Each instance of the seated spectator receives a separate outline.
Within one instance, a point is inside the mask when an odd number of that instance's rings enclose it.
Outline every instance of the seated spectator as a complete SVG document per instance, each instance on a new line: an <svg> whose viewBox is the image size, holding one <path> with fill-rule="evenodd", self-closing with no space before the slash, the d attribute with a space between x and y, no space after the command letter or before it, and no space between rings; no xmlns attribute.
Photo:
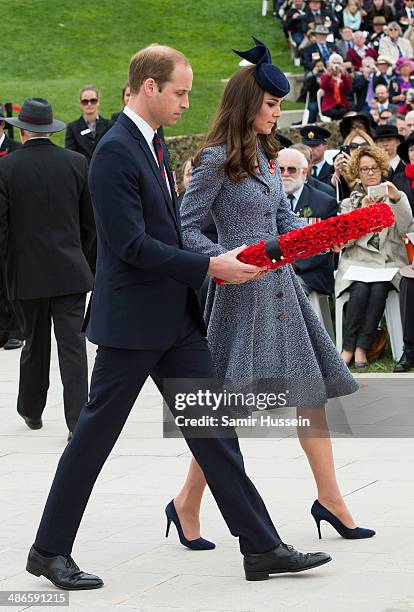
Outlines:
<svg viewBox="0 0 414 612"><path fill-rule="evenodd" d="M411 265L403 267L400 271L402 277L400 287L400 307L403 330L404 351L402 356L395 366L393 371L397 373L411 371L414 367L414 318L412 314L414 311L414 261Z"/></svg>
<svg viewBox="0 0 414 612"><path fill-rule="evenodd" d="M329 34L329 30L325 26L319 25L314 29L315 42L306 46L303 51L304 65L305 71L311 71L313 63L318 59L322 59L326 64L332 53L336 51L335 45L326 41Z"/></svg>
<svg viewBox="0 0 414 612"><path fill-rule="evenodd" d="M348 242L340 258L335 283L335 294L337 298L345 291L349 291L350 297L347 306L344 324L344 335L342 357L348 365L354 357L356 367L363 368L367 366L367 354L373 343L376 331L382 316L388 291L394 287L398 289L401 275L396 275L391 282L365 282L346 280L344 276L349 267L353 265L376 268L401 267L407 263L406 253L402 238L406 233L414 229L414 221L406 195L400 191L390 182L385 182L388 189L387 203L392 207L395 217L395 224L379 233L372 233L362 238ZM351 158L348 169L348 180L354 187L350 197L341 202L340 213L348 212L360 207L366 207L375 203L375 199L367 195L368 187L379 185L387 175L388 161L386 154L377 146L360 148Z"/></svg>
<svg viewBox="0 0 414 612"><path fill-rule="evenodd" d="M381 16L376 16L372 22L372 26L367 26L370 32L370 36L369 41L373 49L376 51L377 55L379 54L379 47L382 37L386 36L385 27L387 23L385 17Z"/></svg>
<svg viewBox="0 0 414 612"><path fill-rule="evenodd" d="M405 99L404 103L400 108L399 106L398 112L404 116L409 112L411 112L414 108L414 89L410 88L405 90Z"/></svg>
<svg viewBox="0 0 414 612"><path fill-rule="evenodd" d="M396 76L391 79L389 86L389 93L391 102L398 105L399 113L405 104L406 98L406 92L414 87L414 77L410 75L414 69L414 62L406 57L402 57L398 59L395 68Z"/></svg>
<svg viewBox="0 0 414 612"><path fill-rule="evenodd" d="M305 18L304 6L302 0L293 0L293 6L287 10L283 20L283 29L287 37L291 37L294 43L299 47L303 41L308 28L308 25Z"/></svg>
<svg viewBox="0 0 414 612"><path fill-rule="evenodd" d="M405 117L405 132L406 130L405 136L408 137L414 132L414 110L408 112Z"/></svg>
<svg viewBox="0 0 414 612"><path fill-rule="evenodd" d="M360 70L354 73L352 81L352 91L356 98L354 105L355 110L359 112L369 108L371 103L375 96L374 85L374 76L376 71L375 62L372 57L365 57L362 61L362 65Z"/></svg>
<svg viewBox="0 0 414 612"><path fill-rule="evenodd" d="M348 100L348 95L352 90L352 84L350 78L343 65L343 59L339 54L333 53L327 65L327 72L321 76L321 81L320 85L324 93L321 103L321 109L323 114L334 119L341 119L350 107Z"/></svg>
<svg viewBox="0 0 414 612"><path fill-rule="evenodd" d="M379 113L379 116L377 124L380 125L386 125L397 126L397 121L396 116L392 111L391 109L385 109Z"/></svg>
<svg viewBox="0 0 414 612"><path fill-rule="evenodd" d="M405 119L405 116L400 114L396 114L398 115L395 115L396 120L396 124L398 131L399 134L405 138L407 135L407 131Z"/></svg>
<svg viewBox="0 0 414 612"><path fill-rule="evenodd" d="M130 87L128 82L126 82L122 88L121 99L122 108L124 108L128 103L130 96ZM123 110L116 112L112 113L111 119L114 123L118 118L118 117L122 111Z"/></svg>
<svg viewBox="0 0 414 612"><path fill-rule="evenodd" d="M403 171L395 175L393 179L393 183L399 190L404 192L407 196L414 215L414 134L411 134L407 139L400 143L397 149L397 153L402 161L406 164Z"/></svg>
<svg viewBox="0 0 414 612"><path fill-rule="evenodd" d="M377 110L380 115L382 111L386 110L391 110L392 113L396 113L398 109L397 104L391 104L389 98L389 92L387 87L383 84L379 83L375 88L375 97L371 101L371 107Z"/></svg>
<svg viewBox="0 0 414 612"><path fill-rule="evenodd" d="M384 18L386 23L389 23L394 17L394 13L391 7L383 0L373 0L372 5L367 14L367 26L371 32L373 28L373 22L375 18L380 16Z"/></svg>
<svg viewBox="0 0 414 612"><path fill-rule="evenodd" d="M349 50L353 48L353 31L351 27L344 26L340 31L341 40L336 41L335 45L339 54L345 59Z"/></svg>
<svg viewBox="0 0 414 612"><path fill-rule="evenodd" d="M305 157L308 164L307 175L307 184L312 187L329 195L332 197L335 197L335 192L334 188L330 185L321 181L316 178L312 177L313 161L313 155L311 147L302 143L290 144L289 148L295 150L300 151Z"/></svg>
<svg viewBox="0 0 414 612"><path fill-rule="evenodd" d="M348 113L341 121L339 126L342 137L344 139L354 130L359 129L367 134L371 135L371 132L375 130L376 125L371 116L368 112L363 111L358 113Z"/></svg>
<svg viewBox="0 0 414 612"><path fill-rule="evenodd" d="M94 150L101 137L110 129L113 124L111 120L104 118L98 114L100 99L100 94L97 88L93 85L89 85L80 89L80 107L82 111L81 117L67 125L65 140L65 147L83 154L87 159L89 164Z"/></svg>
<svg viewBox="0 0 414 612"><path fill-rule="evenodd" d="M402 38L402 33L401 26L396 21L389 23L387 35L381 38L379 49L379 55L385 56L392 65L395 65L400 57L407 57L412 60L413 56L413 49L410 42L406 38Z"/></svg>
<svg viewBox="0 0 414 612"><path fill-rule="evenodd" d="M313 123L316 122L318 113L317 93L320 88L321 77L326 71L325 65L322 59L319 59L314 61L311 71L305 74L302 96L306 99L307 94L309 93L309 98L307 106L309 110L309 123Z"/></svg>
<svg viewBox="0 0 414 612"><path fill-rule="evenodd" d="M414 18L414 0L404 0L404 5L401 9L397 11L396 16L396 20L399 24L404 32L406 31L408 27L411 23Z"/></svg>
<svg viewBox="0 0 414 612"><path fill-rule="evenodd" d="M396 174L404 171L405 164L400 158L397 152L398 145L405 139L398 133L397 126L379 125L373 135L374 140L376 145L384 151L388 157L390 169L388 178L391 182Z"/></svg>
<svg viewBox="0 0 414 612"><path fill-rule="evenodd" d="M367 36L366 32L358 31L353 33L353 38L354 44L353 48L348 51L346 58L347 60L352 62L352 64L356 70L360 70L362 65L362 60L366 57L371 57L375 60L377 56L376 52L373 48L366 44Z"/></svg>
<svg viewBox="0 0 414 612"><path fill-rule="evenodd" d="M305 11L305 19L307 24L307 28L314 29L318 26L324 26L328 30L328 34L332 32L333 34L337 27L337 23L329 9L326 6L325 2L320 0L307 0L307 7Z"/></svg>
<svg viewBox="0 0 414 612"><path fill-rule="evenodd" d="M307 182L307 172L308 166L306 158L300 151L292 149L284 149L279 152L277 159L282 177L283 187L291 204L292 210L300 217L315 217L323 219L336 215L338 210L338 204L334 198L310 186ZM321 293L330 295L334 288L334 260L332 252L302 260L295 260L295 270L299 281L307 295L315 290Z"/></svg>
<svg viewBox="0 0 414 612"><path fill-rule="evenodd" d="M355 32L365 28L366 27L365 23L366 13L362 8L358 0L348 0L346 5L343 11L339 15L340 24L344 27L351 28L353 32Z"/></svg>
<svg viewBox="0 0 414 612"><path fill-rule="evenodd" d="M410 21L408 28L404 31L403 38L409 41L414 51L414 22Z"/></svg>
<svg viewBox="0 0 414 612"><path fill-rule="evenodd" d="M389 59L385 56L379 55L375 63L376 71L374 75L373 83L374 91L377 84L381 83L387 86L388 88L392 78L393 78L392 69L393 66Z"/></svg>
<svg viewBox="0 0 414 612"><path fill-rule="evenodd" d="M367 132L360 128L356 128L351 130L344 140L343 144L340 148L340 153L334 158L334 171L331 180L332 185L336 188L338 202L346 198L350 196L352 186L348 181L348 170L352 155L362 147L374 146L374 141Z"/></svg>

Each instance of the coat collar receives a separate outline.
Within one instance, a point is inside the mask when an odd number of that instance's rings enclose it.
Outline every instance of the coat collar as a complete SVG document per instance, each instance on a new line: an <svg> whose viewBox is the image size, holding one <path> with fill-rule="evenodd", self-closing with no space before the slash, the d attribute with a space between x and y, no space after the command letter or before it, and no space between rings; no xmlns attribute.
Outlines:
<svg viewBox="0 0 414 612"><path fill-rule="evenodd" d="M23 148L28 148L38 146L57 146L48 138L32 138L34 139L30 139L24 143Z"/></svg>

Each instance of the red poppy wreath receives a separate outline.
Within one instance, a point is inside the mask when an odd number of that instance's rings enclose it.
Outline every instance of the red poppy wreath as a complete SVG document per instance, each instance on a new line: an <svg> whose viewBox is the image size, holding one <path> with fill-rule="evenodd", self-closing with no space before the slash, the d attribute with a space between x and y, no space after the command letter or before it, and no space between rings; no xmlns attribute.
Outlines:
<svg viewBox="0 0 414 612"><path fill-rule="evenodd" d="M348 213L342 214L302 228L293 230L287 233L266 241L246 247L237 257L241 262L262 267L266 266L268 270L292 263L296 259L305 259L329 250L336 245L343 244L351 240L360 238L370 233L376 233L394 224L395 219L391 207L384 203L376 203L368 207L356 209ZM214 279L218 285L224 283L219 279Z"/></svg>

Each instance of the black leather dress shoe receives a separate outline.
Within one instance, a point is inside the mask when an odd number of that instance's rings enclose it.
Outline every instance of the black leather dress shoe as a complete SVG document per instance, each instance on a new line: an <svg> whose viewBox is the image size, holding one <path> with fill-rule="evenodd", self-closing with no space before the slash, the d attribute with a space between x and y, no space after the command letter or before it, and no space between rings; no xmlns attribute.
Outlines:
<svg viewBox="0 0 414 612"><path fill-rule="evenodd" d="M24 344L24 341L17 339L8 339L6 343L4 345L4 350L10 350L22 348Z"/></svg>
<svg viewBox="0 0 414 612"><path fill-rule="evenodd" d="M28 558L26 569L28 572L38 577L43 576L52 582L56 587L67 590L83 590L100 588L104 584L102 579L98 576L86 573L81 571L74 561L71 556L67 556L59 555L51 557L47 557L41 554L32 546Z"/></svg>
<svg viewBox="0 0 414 612"><path fill-rule="evenodd" d="M43 425L41 417L40 419L36 419L28 417L19 413L18 413L24 420L26 424L30 429L35 430L41 429Z"/></svg>
<svg viewBox="0 0 414 612"><path fill-rule="evenodd" d="M409 352L405 350L404 351L402 356L395 366L393 372L396 373L406 372L414 368L414 353Z"/></svg>
<svg viewBox="0 0 414 612"><path fill-rule="evenodd" d="M270 574L287 573L295 573L315 568L331 561L330 555L324 552L310 553L303 553L298 551L291 546L282 543L273 550L262 554L252 554L244 557L244 567L246 580L251 581L257 581L269 579Z"/></svg>

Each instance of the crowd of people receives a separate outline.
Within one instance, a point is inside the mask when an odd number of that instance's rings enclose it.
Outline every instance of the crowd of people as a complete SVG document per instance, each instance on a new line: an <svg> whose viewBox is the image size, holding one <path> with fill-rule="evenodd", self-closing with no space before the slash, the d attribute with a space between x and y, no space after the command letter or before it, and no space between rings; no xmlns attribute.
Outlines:
<svg viewBox="0 0 414 612"><path fill-rule="evenodd" d="M284 32L297 64L301 63L306 74L300 100L306 102L310 113L310 123L316 121L318 110L317 93L319 90L321 113L332 119L341 119L349 110L369 112L377 123L397 126L400 133L404 135L404 118L414 107L414 0L368 0L362 3L358 0L339 1L333 0L285 0L274 4L274 15L282 20Z"/></svg>

